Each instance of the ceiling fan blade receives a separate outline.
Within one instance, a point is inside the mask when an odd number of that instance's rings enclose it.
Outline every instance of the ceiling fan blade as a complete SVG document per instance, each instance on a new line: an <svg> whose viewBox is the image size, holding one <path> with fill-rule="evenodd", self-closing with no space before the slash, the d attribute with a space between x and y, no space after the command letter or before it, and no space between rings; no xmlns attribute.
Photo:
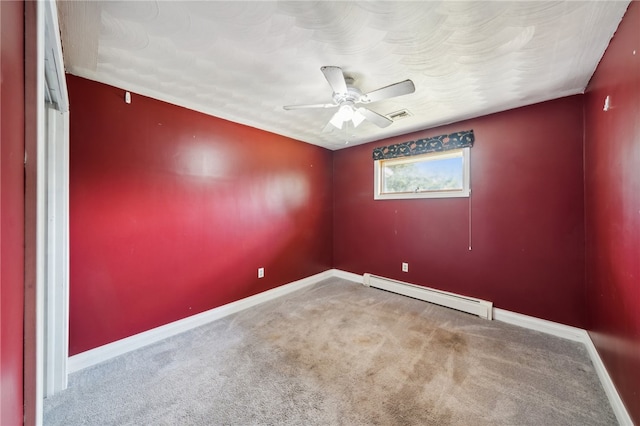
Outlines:
<svg viewBox="0 0 640 426"><path fill-rule="evenodd" d="M315 104L291 105L283 106L284 111L285 110L306 109L317 108L330 108L339 106L333 103L329 103L327 104Z"/></svg>
<svg viewBox="0 0 640 426"><path fill-rule="evenodd" d="M324 66L320 68L332 89L334 93L344 94L348 93L346 82L341 68L334 66Z"/></svg>
<svg viewBox="0 0 640 426"><path fill-rule="evenodd" d="M383 128L389 126L393 121L386 117L373 111L366 108L361 107L357 109L357 112L364 116L366 119L379 127Z"/></svg>
<svg viewBox="0 0 640 426"><path fill-rule="evenodd" d="M390 98L400 96L407 94L414 93L415 91L415 87L414 83L410 80L405 80L370 92L362 95L360 98L359 102L364 103L368 103Z"/></svg>

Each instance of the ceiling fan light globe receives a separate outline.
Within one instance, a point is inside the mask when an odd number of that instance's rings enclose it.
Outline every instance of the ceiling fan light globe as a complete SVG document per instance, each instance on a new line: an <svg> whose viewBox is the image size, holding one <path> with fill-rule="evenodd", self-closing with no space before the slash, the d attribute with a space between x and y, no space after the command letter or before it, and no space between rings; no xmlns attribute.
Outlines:
<svg viewBox="0 0 640 426"><path fill-rule="evenodd" d="M344 122L340 116L338 110L332 117L330 121L331 124L335 127L339 129L342 129L342 126Z"/></svg>
<svg viewBox="0 0 640 426"><path fill-rule="evenodd" d="M337 114L342 121L348 121L352 119L354 115L354 110L352 106L348 104L347 104L340 106L339 110Z"/></svg>
<svg viewBox="0 0 640 426"><path fill-rule="evenodd" d="M357 127L366 119L364 115L362 115L359 111L355 110L352 119L355 128L356 127Z"/></svg>

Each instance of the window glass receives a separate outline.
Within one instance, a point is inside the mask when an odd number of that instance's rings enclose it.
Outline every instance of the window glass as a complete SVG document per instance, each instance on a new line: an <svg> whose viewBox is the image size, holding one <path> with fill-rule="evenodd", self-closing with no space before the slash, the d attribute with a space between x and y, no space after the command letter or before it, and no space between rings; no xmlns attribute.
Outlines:
<svg viewBox="0 0 640 426"><path fill-rule="evenodd" d="M375 161L375 199L393 198L428 198L465 197L469 196L469 148L440 152L408 157Z"/></svg>

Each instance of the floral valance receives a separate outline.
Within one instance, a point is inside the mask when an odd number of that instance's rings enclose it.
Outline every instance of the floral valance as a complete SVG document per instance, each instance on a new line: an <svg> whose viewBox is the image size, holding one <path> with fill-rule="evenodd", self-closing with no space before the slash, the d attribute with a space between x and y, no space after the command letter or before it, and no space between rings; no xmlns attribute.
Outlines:
<svg viewBox="0 0 640 426"><path fill-rule="evenodd" d="M406 142L381 147L373 149L373 160L387 159L422 154L439 151L444 151L473 146L474 138L473 130L459 132Z"/></svg>

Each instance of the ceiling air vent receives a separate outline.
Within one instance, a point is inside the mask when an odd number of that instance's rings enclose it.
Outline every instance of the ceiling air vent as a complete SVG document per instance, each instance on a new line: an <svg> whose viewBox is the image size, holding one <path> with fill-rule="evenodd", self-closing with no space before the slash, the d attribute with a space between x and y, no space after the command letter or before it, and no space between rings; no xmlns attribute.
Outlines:
<svg viewBox="0 0 640 426"><path fill-rule="evenodd" d="M388 114L385 116L393 121L398 121L398 120L406 118L413 115L407 110L405 109L397 111Z"/></svg>

